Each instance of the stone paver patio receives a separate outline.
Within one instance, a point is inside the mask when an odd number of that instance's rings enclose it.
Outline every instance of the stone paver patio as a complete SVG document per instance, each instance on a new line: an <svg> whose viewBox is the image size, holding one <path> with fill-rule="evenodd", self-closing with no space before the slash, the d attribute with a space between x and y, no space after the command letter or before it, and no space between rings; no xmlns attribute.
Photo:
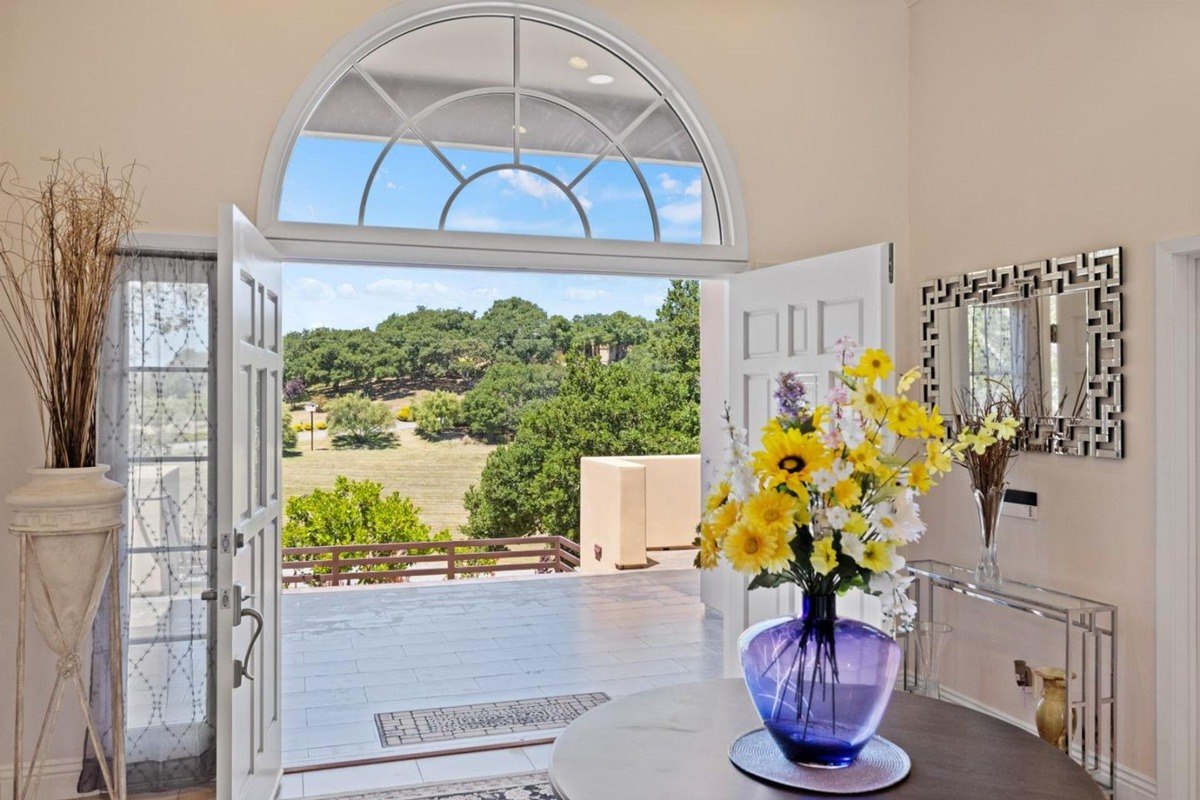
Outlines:
<svg viewBox="0 0 1200 800"><path fill-rule="evenodd" d="M611 575L551 575L512 580L479 579L429 584L285 592L283 605L284 759L288 766L359 759L439 749L438 743L382 748L374 715L379 713L600 691L614 697L666 684L720 676L722 621L699 601L699 574L692 570L659 569ZM547 734L513 735L513 742Z"/></svg>

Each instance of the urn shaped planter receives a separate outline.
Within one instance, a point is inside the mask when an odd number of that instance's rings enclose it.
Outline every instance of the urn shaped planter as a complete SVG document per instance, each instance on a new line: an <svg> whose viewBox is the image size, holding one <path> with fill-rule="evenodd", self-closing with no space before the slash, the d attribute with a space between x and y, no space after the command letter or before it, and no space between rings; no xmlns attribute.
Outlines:
<svg viewBox="0 0 1200 800"><path fill-rule="evenodd" d="M12 512L11 534L27 537L26 580L30 588L29 600L38 629L47 643L60 659L76 652L83 638L89 631L109 574L112 558L111 535L122 523L125 491L122 486L104 477L110 468L106 464L93 467L66 469L32 469L30 482L10 494L6 500Z"/></svg>

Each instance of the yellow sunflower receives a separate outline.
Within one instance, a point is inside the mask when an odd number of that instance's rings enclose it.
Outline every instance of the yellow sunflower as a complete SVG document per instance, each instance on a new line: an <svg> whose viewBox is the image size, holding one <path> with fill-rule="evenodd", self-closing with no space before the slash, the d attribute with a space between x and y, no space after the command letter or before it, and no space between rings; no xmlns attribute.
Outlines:
<svg viewBox="0 0 1200 800"><path fill-rule="evenodd" d="M709 570L717 567L719 554L721 549L720 542L713 534L711 526L702 525L699 540L699 550L696 564L700 569Z"/></svg>
<svg viewBox="0 0 1200 800"><path fill-rule="evenodd" d="M839 481L834 485L833 492L834 497L838 505L848 509L860 501L862 494L861 487L858 481L853 478L849 478Z"/></svg>
<svg viewBox="0 0 1200 800"><path fill-rule="evenodd" d="M737 502L730 500L706 516L705 520L702 524L702 534L706 528L711 532L712 537L719 547L721 542L729 530L738 520L741 508Z"/></svg>
<svg viewBox="0 0 1200 800"><path fill-rule="evenodd" d="M758 492L746 501L743 508L744 518L751 524L761 528L776 529L787 532L795 527L796 517L799 510L799 504L794 496L786 492L769 490Z"/></svg>
<svg viewBox="0 0 1200 800"><path fill-rule="evenodd" d="M796 429L783 429L776 425L767 427L762 440L763 450L753 453L754 471L772 488L783 484L799 495L814 472L828 467L833 461L832 455L822 443L816 433L803 433ZM806 494L800 499L805 500Z"/></svg>
<svg viewBox="0 0 1200 800"><path fill-rule="evenodd" d="M710 512L715 510L726 502L729 498L731 487L727 481L722 481L713 488L706 501L706 511Z"/></svg>
<svg viewBox="0 0 1200 800"><path fill-rule="evenodd" d="M740 521L729 530L724 539L722 550L733 569L742 573L757 574L777 562L780 546L779 541L785 537L777 530L760 528Z"/></svg>

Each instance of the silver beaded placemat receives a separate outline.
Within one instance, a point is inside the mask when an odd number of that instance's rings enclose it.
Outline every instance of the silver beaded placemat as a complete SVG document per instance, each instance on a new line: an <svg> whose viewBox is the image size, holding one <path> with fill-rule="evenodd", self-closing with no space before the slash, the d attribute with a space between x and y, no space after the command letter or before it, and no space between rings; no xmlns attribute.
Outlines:
<svg viewBox="0 0 1200 800"><path fill-rule="evenodd" d="M911 760L905 751L895 744L876 735L872 738L851 765L836 769L808 767L788 761L765 729L760 728L743 735L732 743L729 750L729 758L736 767L751 776L784 787L834 794L855 794L880 790L898 783L908 775L911 769Z"/></svg>

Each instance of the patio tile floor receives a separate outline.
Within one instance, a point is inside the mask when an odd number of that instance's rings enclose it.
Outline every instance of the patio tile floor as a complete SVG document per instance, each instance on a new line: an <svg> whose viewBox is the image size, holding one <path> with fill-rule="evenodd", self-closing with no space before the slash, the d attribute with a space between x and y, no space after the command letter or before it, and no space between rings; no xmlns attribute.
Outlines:
<svg viewBox="0 0 1200 800"><path fill-rule="evenodd" d="M614 697L668 684L720 676L722 621L699 601L699 575L692 570L653 570L612 575L553 575L511 580L480 579L430 584L285 592L283 606L284 764L291 766L430 751L436 744L382 748L374 719L375 713L600 691ZM527 741L533 733L512 738Z"/></svg>

